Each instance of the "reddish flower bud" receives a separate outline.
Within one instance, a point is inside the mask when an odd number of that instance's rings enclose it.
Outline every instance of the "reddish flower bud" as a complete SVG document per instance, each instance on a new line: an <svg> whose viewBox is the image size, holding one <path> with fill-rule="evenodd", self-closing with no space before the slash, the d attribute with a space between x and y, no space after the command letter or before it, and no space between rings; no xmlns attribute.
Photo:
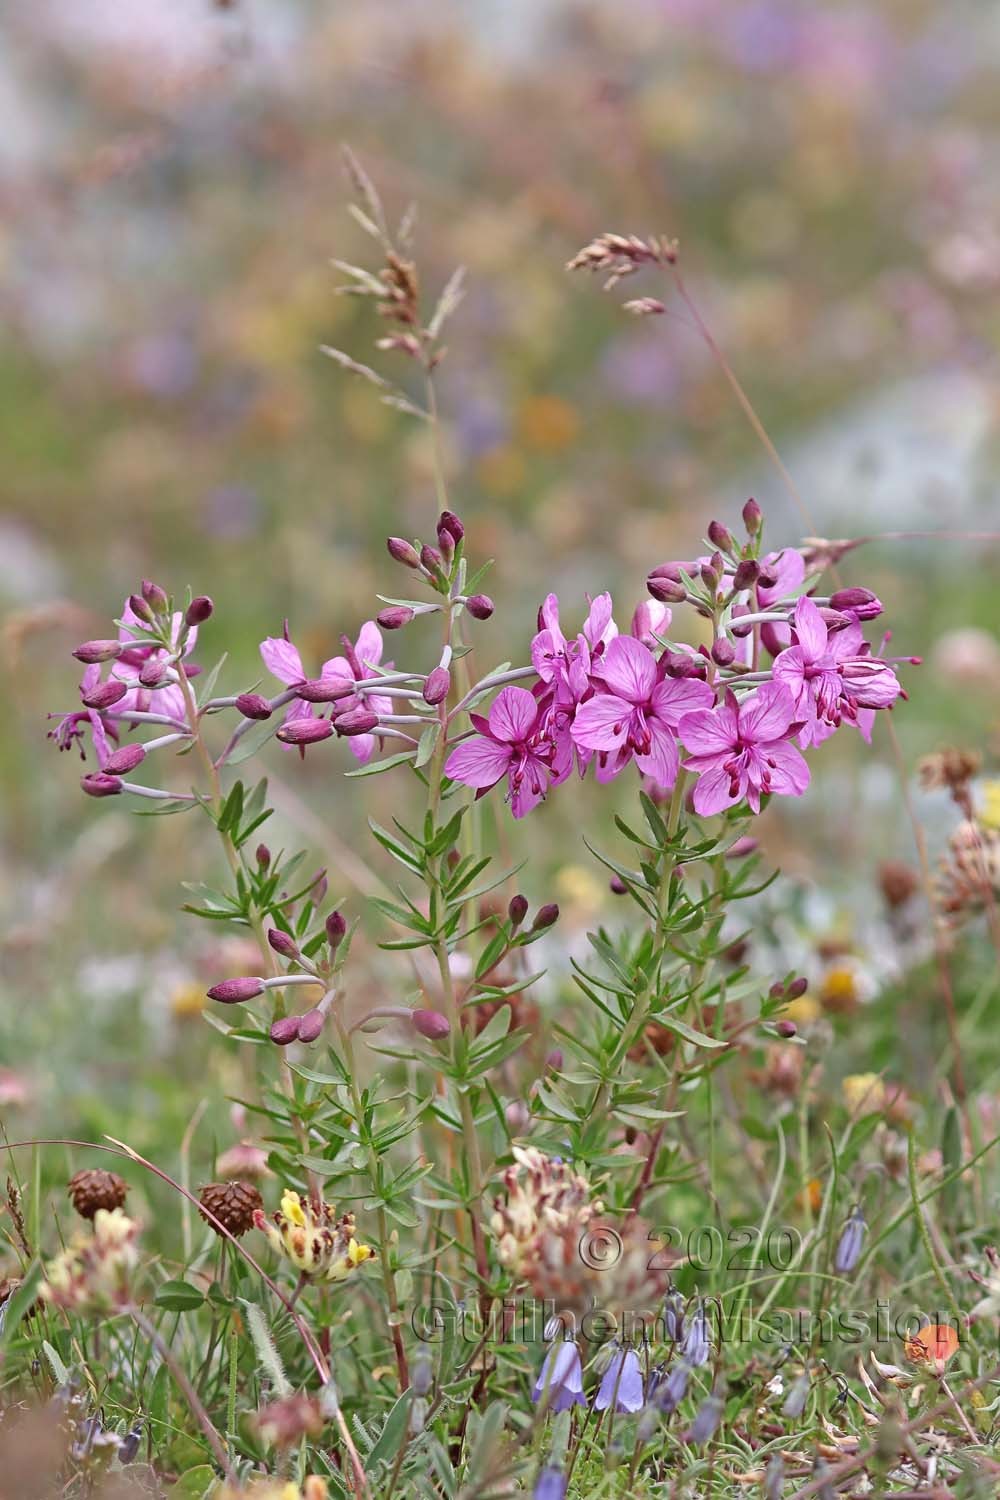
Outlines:
<svg viewBox="0 0 1000 1500"><path fill-rule="evenodd" d="M256 861L260 870L265 871L269 868L271 860L271 853L267 845L262 842L257 847L255 854Z"/></svg>
<svg viewBox="0 0 1000 1500"><path fill-rule="evenodd" d="M335 727L337 734L347 737L359 736L370 733L377 729L379 720L377 714L365 708L359 708L340 715L335 722Z"/></svg>
<svg viewBox="0 0 1000 1500"><path fill-rule="evenodd" d="M733 589L738 592L750 588L757 580L760 570L759 565L755 559L744 559L737 566L733 579Z"/></svg>
<svg viewBox="0 0 1000 1500"><path fill-rule="evenodd" d="M75 658L85 664L101 663L115 659L121 655L123 647L119 642L112 640L103 640L99 639L85 642L76 648L72 653Z"/></svg>
<svg viewBox="0 0 1000 1500"><path fill-rule="evenodd" d="M258 693L249 692L238 695L235 702L236 709L247 719L262 721L269 719L273 711L271 705L267 699Z"/></svg>
<svg viewBox="0 0 1000 1500"><path fill-rule="evenodd" d="M388 537L387 542L387 550L392 558L403 565L415 570L420 567L420 558L418 552L412 544L399 537Z"/></svg>
<svg viewBox="0 0 1000 1500"><path fill-rule="evenodd" d="M213 601L207 596L195 596L189 605L185 614L185 622L190 627L198 626L204 623L212 616L214 609Z"/></svg>
<svg viewBox="0 0 1000 1500"><path fill-rule="evenodd" d="M653 570L647 577L646 586L649 593L654 599L664 603L681 603L687 598L685 588L678 578L671 576L675 565L665 565Z"/></svg>
<svg viewBox="0 0 1000 1500"><path fill-rule="evenodd" d="M743 521L749 536L753 537L757 535L760 530L762 522L762 511L755 499L751 498L743 506L742 515Z"/></svg>
<svg viewBox="0 0 1000 1500"><path fill-rule="evenodd" d="M528 901L522 894L518 893L511 898L508 907L508 917L513 927L519 927L524 921L528 911Z"/></svg>
<svg viewBox="0 0 1000 1500"><path fill-rule="evenodd" d="M131 612L138 620L146 624L152 624L155 617L154 612L143 596L139 594L133 594L129 596L128 605Z"/></svg>
<svg viewBox="0 0 1000 1500"><path fill-rule="evenodd" d="M798 1028L794 1022L789 1020L782 1020L776 1023L776 1030L781 1037L786 1038L791 1038L797 1035Z"/></svg>
<svg viewBox="0 0 1000 1500"><path fill-rule="evenodd" d="M108 679L86 694L82 695L82 701L85 706L99 711L109 708L122 699L128 691L125 684L115 679Z"/></svg>
<svg viewBox="0 0 1000 1500"><path fill-rule="evenodd" d="M410 1014L413 1024L418 1033L428 1039L435 1040L440 1040L448 1036L451 1030L451 1024L447 1017L441 1013L433 1010L423 1009L416 1009Z"/></svg>
<svg viewBox="0 0 1000 1500"><path fill-rule="evenodd" d="M757 582L761 587L770 589L775 587L778 581L777 574L770 568L761 568L759 573Z"/></svg>
<svg viewBox="0 0 1000 1500"><path fill-rule="evenodd" d="M419 560L424 569L431 573L441 573L443 566L443 559L441 553L435 548L426 543L420 548Z"/></svg>
<svg viewBox="0 0 1000 1500"><path fill-rule="evenodd" d="M851 611L863 620L873 619L883 612L882 602L870 590L860 587L840 589L831 596L830 605L835 610Z"/></svg>
<svg viewBox="0 0 1000 1500"><path fill-rule="evenodd" d="M553 1049L547 1055L545 1059L545 1066L553 1071L558 1071L562 1069L564 1062L564 1056L561 1049Z"/></svg>
<svg viewBox="0 0 1000 1500"><path fill-rule="evenodd" d="M438 546L443 559L446 563L450 564L454 556L455 548L454 540L447 528L439 523L437 529Z"/></svg>
<svg viewBox="0 0 1000 1500"><path fill-rule="evenodd" d="M806 993L808 986L808 980L804 977L800 976L794 980L788 985L786 993L788 999L791 1001L799 998Z"/></svg>
<svg viewBox="0 0 1000 1500"><path fill-rule="evenodd" d="M310 887L310 893L312 901L317 907L322 904L328 890L328 882L325 868L317 872Z"/></svg>
<svg viewBox="0 0 1000 1500"><path fill-rule="evenodd" d="M122 790L122 783L116 776L101 773L92 773L81 778L81 788L88 795L94 797L104 797L118 795Z"/></svg>
<svg viewBox="0 0 1000 1500"><path fill-rule="evenodd" d="M325 1016L322 1010L316 1007L302 1015L298 1021L298 1039L303 1043L311 1043L319 1037L325 1025Z"/></svg>
<svg viewBox="0 0 1000 1500"><path fill-rule="evenodd" d="M719 666L724 667L731 665L735 658L735 650L730 641L724 637L718 637L713 644L711 653L713 661Z"/></svg>
<svg viewBox="0 0 1000 1500"><path fill-rule="evenodd" d="M533 921L531 930L536 933L547 929L554 925L559 918L560 912L558 904L554 903L548 903L539 908Z"/></svg>
<svg viewBox="0 0 1000 1500"><path fill-rule="evenodd" d="M277 732L277 740L292 745L305 745L322 741L334 733L332 724L327 719L303 718L287 722Z"/></svg>
<svg viewBox="0 0 1000 1500"><path fill-rule="evenodd" d="M378 613L376 618L378 625L387 630L394 630L402 628L413 620L416 612L411 608L406 606L389 606Z"/></svg>
<svg viewBox="0 0 1000 1500"><path fill-rule="evenodd" d="M488 620L494 612L494 602L490 597L484 594L477 594L467 598L465 608L473 618L482 621Z"/></svg>
<svg viewBox="0 0 1000 1500"><path fill-rule="evenodd" d="M426 680L423 689L423 698L428 705L435 706L441 703L448 695L451 683L450 674L446 668L439 666L431 671Z"/></svg>
<svg viewBox="0 0 1000 1500"><path fill-rule="evenodd" d="M438 535L443 528L449 533L455 545L462 541L465 535L465 528L460 518L452 511L446 510L441 513L438 522Z"/></svg>
<svg viewBox="0 0 1000 1500"><path fill-rule="evenodd" d="M162 660L152 659L143 664L139 673L139 681L144 686L152 688L158 687L167 676L169 669L168 663Z"/></svg>
<svg viewBox="0 0 1000 1500"><path fill-rule="evenodd" d="M167 594L159 585L148 579L143 579L141 585L141 593L143 598L155 614L161 614L165 612L169 603Z"/></svg>
<svg viewBox="0 0 1000 1500"><path fill-rule="evenodd" d="M332 950L336 950L346 934L347 930L347 922L340 910L335 910L326 917L325 928L327 940Z"/></svg>
<svg viewBox="0 0 1000 1500"><path fill-rule="evenodd" d="M612 893L619 896L627 893L627 887L624 881L618 875L613 875L609 882L609 887Z"/></svg>
<svg viewBox="0 0 1000 1500"><path fill-rule="evenodd" d="M296 695L303 701L322 704L336 702L353 695L355 684L352 679L340 677L309 679L295 685Z"/></svg>
<svg viewBox="0 0 1000 1500"><path fill-rule="evenodd" d="M282 930L275 928L269 928L267 934L268 943L275 952L289 959L295 959L299 957L299 949L293 938Z"/></svg>
<svg viewBox="0 0 1000 1500"><path fill-rule="evenodd" d="M707 529L707 535L713 546L723 552L731 551L735 545L733 536L724 524L713 519Z"/></svg>
<svg viewBox="0 0 1000 1500"><path fill-rule="evenodd" d="M225 1004L242 1003L257 997L264 992L265 987L261 978L246 976L225 980L207 990L208 998Z"/></svg>
<svg viewBox="0 0 1000 1500"><path fill-rule="evenodd" d="M136 743L123 746L109 757L103 768L104 774L111 776L119 776L126 775L134 769L145 759L146 751L142 745Z"/></svg>
<svg viewBox="0 0 1000 1500"><path fill-rule="evenodd" d="M298 1040L300 1019L297 1015L290 1015L275 1020L272 1024L269 1032L270 1038L276 1045L284 1047Z"/></svg>

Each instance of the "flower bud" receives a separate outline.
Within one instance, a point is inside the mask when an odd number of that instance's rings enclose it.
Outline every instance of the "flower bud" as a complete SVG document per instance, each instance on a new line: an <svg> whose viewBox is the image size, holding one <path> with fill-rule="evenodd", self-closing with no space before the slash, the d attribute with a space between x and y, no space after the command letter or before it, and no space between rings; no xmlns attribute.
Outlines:
<svg viewBox="0 0 1000 1500"><path fill-rule="evenodd" d="M76 659L85 664L101 663L115 659L121 655L123 647L119 642L112 640L104 640L99 639L84 642L71 653Z"/></svg>
<svg viewBox="0 0 1000 1500"><path fill-rule="evenodd" d="M555 903L548 903L539 908L531 927L531 932L540 932L554 925L559 917L559 906Z"/></svg>
<svg viewBox="0 0 1000 1500"><path fill-rule="evenodd" d="M484 621L490 618L494 612L495 607L492 599L484 594L477 594L467 598L465 606L469 614L477 620Z"/></svg>
<svg viewBox="0 0 1000 1500"><path fill-rule="evenodd" d="M310 1043L316 1040L324 1029L325 1021L325 1014L319 1007L315 1007L301 1016L298 1021L298 1039L304 1043Z"/></svg>
<svg viewBox="0 0 1000 1500"><path fill-rule="evenodd" d="M317 872L310 887L310 894L312 902L317 907L321 905L325 898L328 890L328 881L325 867Z"/></svg>
<svg viewBox="0 0 1000 1500"><path fill-rule="evenodd" d="M426 680L423 689L423 699L429 706L436 706L446 699L450 690L451 681L448 669L442 666L438 666L431 671Z"/></svg>
<svg viewBox="0 0 1000 1500"><path fill-rule="evenodd" d="M519 1098L509 1101L505 1109L505 1118L508 1128L515 1134L523 1133L527 1128L531 1119L531 1114L525 1102Z"/></svg>
<svg viewBox="0 0 1000 1500"><path fill-rule="evenodd" d="M242 1003L257 997L264 992L265 987L261 978L248 976L229 979L221 982L208 990L208 998L225 1004Z"/></svg>
<svg viewBox="0 0 1000 1500"><path fill-rule="evenodd" d="M423 1397L427 1395L433 1386L434 1366L430 1351L423 1343L418 1349L411 1366L411 1390L416 1397Z"/></svg>
<svg viewBox="0 0 1000 1500"><path fill-rule="evenodd" d="M713 644L711 654L714 662L721 667L726 667L732 664L735 658L735 649L729 640L723 636L719 636Z"/></svg>
<svg viewBox="0 0 1000 1500"><path fill-rule="evenodd" d="M298 1040L299 1034L300 1017L293 1015L289 1015L275 1020L272 1024L269 1032L270 1038L276 1045L284 1047Z"/></svg>
<svg viewBox="0 0 1000 1500"><path fill-rule="evenodd" d="M685 588L676 574L676 565L667 564L651 571L646 580L647 590L652 597L661 603L682 603L687 597Z"/></svg>
<svg viewBox="0 0 1000 1500"><path fill-rule="evenodd" d="M795 1037L798 1031L796 1023L789 1020L779 1020L776 1025L776 1032L783 1038L787 1039Z"/></svg>
<svg viewBox="0 0 1000 1500"><path fill-rule="evenodd" d="M405 566L415 570L420 567L420 556L412 544L399 537L388 537L387 542L387 550L393 559Z"/></svg>
<svg viewBox="0 0 1000 1500"><path fill-rule="evenodd" d="M81 695L84 706L100 711L111 707L125 696L128 690L125 684L115 679L107 679L89 692Z"/></svg>
<svg viewBox="0 0 1000 1500"><path fill-rule="evenodd" d="M359 708L340 715L335 721L336 734L348 737L353 737L371 733L377 729L379 721L377 714L368 709Z"/></svg>
<svg viewBox="0 0 1000 1500"><path fill-rule="evenodd" d="M844 1225L836 1249L834 1259L834 1271L839 1275L847 1275L854 1271L860 1259L867 1226L859 1208L856 1207Z"/></svg>
<svg viewBox="0 0 1000 1500"><path fill-rule="evenodd" d="M212 616L214 609L213 601L207 596L196 596L190 603L185 613L185 622L190 627L195 627L204 623Z"/></svg>
<svg viewBox="0 0 1000 1500"><path fill-rule="evenodd" d="M548 1069L554 1072L558 1072L562 1070L564 1063L564 1055L561 1049L556 1048L549 1051L545 1058L544 1066Z"/></svg>
<svg viewBox="0 0 1000 1500"><path fill-rule="evenodd" d="M830 601L831 608L838 611L849 611L857 615L860 620L868 620L876 617L884 611L881 601L870 590L860 587L841 589L832 595Z"/></svg>
<svg viewBox="0 0 1000 1500"><path fill-rule="evenodd" d="M169 603L167 594L160 586L148 579L143 579L141 586L141 593L143 598L155 615L159 615L165 612Z"/></svg>
<svg viewBox="0 0 1000 1500"><path fill-rule="evenodd" d="M277 732L276 738L281 742L292 745L305 745L321 741L331 736L334 732L332 724L327 719L302 718L286 722Z"/></svg>
<svg viewBox="0 0 1000 1500"><path fill-rule="evenodd" d="M300 954L298 946L292 937L280 929L270 928L267 933L267 939L270 947L277 953L286 958L294 960L298 958Z"/></svg>
<svg viewBox="0 0 1000 1500"><path fill-rule="evenodd" d="M249 692L238 695L235 702L236 709L247 719L262 721L270 718L273 711L271 705L267 699L258 693Z"/></svg>
<svg viewBox="0 0 1000 1500"><path fill-rule="evenodd" d="M167 661L153 658L144 663L139 672L139 681L144 687L155 688L162 684L170 669Z"/></svg>
<svg viewBox="0 0 1000 1500"><path fill-rule="evenodd" d="M420 563L425 570L433 574L441 574L443 567L443 559L441 553L435 548L426 543L420 548L419 559Z"/></svg>
<svg viewBox="0 0 1000 1500"><path fill-rule="evenodd" d="M104 774L111 776L119 776L126 775L137 767L145 758L146 752L143 746L139 744L130 744L122 747L111 755L103 767Z"/></svg>
<svg viewBox="0 0 1000 1500"><path fill-rule="evenodd" d="M712 1394L700 1406L689 1428L683 1435L683 1441L698 1445L708 1442L714 1434L723 1414L724 1404L719 1396Z"/></svg>
<svg viewBox="0 0 1000 1500"><path fill-rule="evenodd" d="M743 521L749 536L755 537L760 530L762 522L762 511L755 499L749 498L742 510Z"/></svg>
<svg viewBox="0 0 1000 1500"><path fill-rule="evenodd" d="M430 1040L441 1040L449 1035L451 1030L451 1024L448 1018L440 1012L427 1009L417 1009L411 1012L412 1023L419 1034Z"/></svg>
<svg viewBox="0 0 1000 1500"><path fill-rule="evenodd" d="M333 703L351 696L354 692L355 685L353 680L341 677L307 679L295 685L295 694L303 701L320 704Z"/></svg>
<svg viewBox="0 0 1000 1500"><path fill-rule="evenodd" d="M627 893L628 888L623 880L617 875L612 875L609 881L609 888L612 894L619 896Z"/></svg>
<svg viewBox="0 0 1000 1500"><path fill-rule="evenodd" d="M145 624L152 624L155 618L154 612L143 596L138 594L129 595L128 607L135 618Z"/></svg>
<svg viewBox="0 0 1000 1500"><path fill-rule="evenodd" d="M455 548L454 540L448 529L439 522L437 528L437 534L438 546L443 559L449 566L454 556Z"/></svg>
<svg viewBox="0 0 1000 1500"><path fill-rule="evenodd" d="M733 579L733 588L736 593L748 589L754 585L758 578L760 571L759 563L754 559L742 559L736 567Z"/></svg>
<svg viewBox="0 0 1000 1500"><path fill-rule="evenodd" d="M256 861L258 866L261 871L265 871L269 868L271 860L271 853L267 845L262 842L257 847L255 854Z"/></svg>
<svg viewBox="0 0 1000 1500"><path fill-rule="evenodd" d="M714 547L725 553L733 550L735 543L732 535L724 524L714 519L709 524L707 531L708 538Z"/></svg>
<svg viewBox="0 0 1000 1500"><path fill-rule="evenodd" d="M462 541L465 535L465 527L458 515L448 509L441 513L438 522L438 535L443 528L449 533L453 542L456 546Z"/></svg>
<svg viewBox="0 0 1000 1500"><path fill-rule="evenodd" d="M528 911L528 901L522 894L518 893L511 898L508 907L508 916L513 928L517 928L523 923Z"/></svg>
<svg viewBox="0 0 1000 1500"><path fill-rule="evenodd" d="M411 622L415 616L414 610L406 606L389 606L378 613L376 619L379 626L386 630L394 630L399 629Z"/></svg>
<svg viewBox="0 0 1000 1500"><path fill-rule="evenodd" d="M122 781L113 775L98 772L86 775L80 779L81 788L88 795L96 798L118 795L122 790Z"/></svg>
<svg viewBox="0 0 1000 1500"><path fill-rule="evenodd" d="M766 567L761 567L757 581L760 588L773 589L778 583L778 577L776 573L772 568Z"/></svg>
<svg viewBox="0 0 1000 1500"><path fill-rule="evenodd" d="M328 915L325 924L326 937L331 950L335 951L347 933L347 922L343 915L338 909Z"/></svg>
<svg viewBox="0 0 1000 1500"><path fill-rule="evenodd" d="M788 985L786 991L786 996L789 1001L796 1000L806 993L808 986L808 979L803 976L799 976Z"/></svg>

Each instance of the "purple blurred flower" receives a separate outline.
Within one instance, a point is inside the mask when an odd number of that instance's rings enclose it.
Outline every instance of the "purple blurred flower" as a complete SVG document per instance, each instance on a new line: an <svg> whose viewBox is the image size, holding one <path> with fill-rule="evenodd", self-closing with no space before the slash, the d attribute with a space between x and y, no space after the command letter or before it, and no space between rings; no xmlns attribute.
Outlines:
<svg viewBox="0 0 1000 1500"><path fill-rule="evenodd" d="M594 1409L602 1412L613 1404L617 1413L631 1413L641 1409L644 1402L643 1377L639 1359L635 1351L623 1349L615 1353L603 1377L594 1401Z"/></svg>
<svg viewBox="0 0 1000 1500"><path fill-rule="evenodd" d="M551 1345L545 1356L538 1378L532 1392L532 1399L536 1404L545 1399L549 1410L557 1413L577 1405L586 1405L583 1390L581 1357L576 1343L569 1340L562 1340Z"/></svg>

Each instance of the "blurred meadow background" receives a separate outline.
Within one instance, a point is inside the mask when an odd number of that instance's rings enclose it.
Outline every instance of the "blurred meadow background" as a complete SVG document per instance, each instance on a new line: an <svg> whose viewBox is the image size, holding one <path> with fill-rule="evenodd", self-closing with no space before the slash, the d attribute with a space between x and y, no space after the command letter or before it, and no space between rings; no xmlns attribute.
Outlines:
<svg viewBox="0 0 1000 1500"><path fill-rule="evenodd" d="M899 649L925 656L894 719L906 777L880 724L873 756L847 735L816 758L814 796L767 813L761 837L793 882L780 914L762 907L757 936L804 973L842 1040L841 1073L886 1066L916 1081L942 1050L926 911L918 893L901 940L880 887L880 865L917 862L903 792L911 794L934 857L952 822L945 793L919 793L911 775L919 756L946 743L973 746L996 768L1000 674L997 467L1000 394L1000 12L975 0L819 4L816 0L484 0L481 4L211 0L7 0L0 57L0 303L6 331L0 350L0 668L2 679L0 1114L9 1135L124 1133L138 1150L174 1152L202 1100L211 1141L228 1146L246 1127L227 1105L237 1064L199 1018L207 983L242 968L240 946L182 915L180 880L209 878L218 856L210 834L183 817L147 823L79 795L80 764L46 741L46 714L76 707L75 643L102 634L142 575L216 600L204 662L225 651L239 687L262 674L255 646L287 617L310 659L320 661L396 587L383 538L429 532L437 506L427 433L319 353L329 343L368 363L379 331L368 303L339 296L331 259L361 260L368 247L349 215L339 149L348 140L397 216L415 201L420 272L434 291L463 263L469 292L452 325L440 393L452 497L491 573L497 615L477 636L483 668L528 644L539 600L553 588L568 602L609 587L626 619L652 565L689 553L711 516L734 525L749 494L762 502L775 548L803 535L877 537L841 569L880 593ZM720 370L681 307L636 321L564 263L600 230L677 235L686 281L808 505L808 524L786 496ZM354 910L383 876L355 852L361 805L341 746L300 759L269 748L275 844L305 838ZM579 806L601 794L587 784L517 832L537 857L531 901L559 900L568 946L606 900L606 878L580 842ZM972 1006L994 999L985 952L972 948ZM394 810L399 782L368 782L367 808ZM651 277L628 294L666 295Z"/></svg>

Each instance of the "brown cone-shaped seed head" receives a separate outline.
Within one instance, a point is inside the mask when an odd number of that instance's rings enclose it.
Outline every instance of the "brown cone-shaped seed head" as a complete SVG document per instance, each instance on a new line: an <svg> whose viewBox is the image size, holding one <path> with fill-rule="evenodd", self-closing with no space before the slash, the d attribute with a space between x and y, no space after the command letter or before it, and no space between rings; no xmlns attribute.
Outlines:
<svg viewBox="0 0 1000 1500"><path fill-rule="evenodd" d="M200 1190L199 1197L201 1215L218 1234L218 1228L207 1215L212 1214L234 1237L240 1238L252 1227L254 1213L263 1209L263 1200L257 1188L249 1182L235 1180L223 1183L209 1183Z"/></svg>
<svg viewBox="0 0 1000 1500"><path fill-rule="evenodd" d="M69 1181L67 1189L75 1210L83 1218L93 1220L97 1212L102 1209L109 1211L123 1207L129 1187L124 1179L112 1172L101 1169L83 1169L75 1174Z"/></svg>

